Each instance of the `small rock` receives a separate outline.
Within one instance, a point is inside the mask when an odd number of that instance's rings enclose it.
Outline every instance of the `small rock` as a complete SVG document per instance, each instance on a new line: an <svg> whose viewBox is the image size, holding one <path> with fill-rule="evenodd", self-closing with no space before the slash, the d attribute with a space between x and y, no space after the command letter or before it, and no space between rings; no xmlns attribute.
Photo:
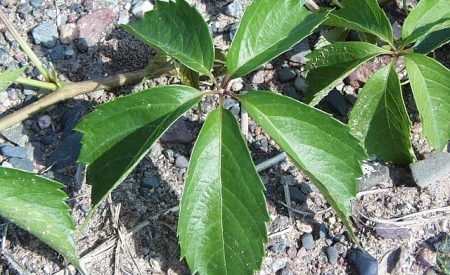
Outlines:
<svg viewBox="0 0 450 275"><path fill-rule="evenodd" d="M179 168L187 168L189 166L189 162L186 157L185 157L181 155L180 155L176 157L175 166Z"/></svg>
<svg viewBox="0 0 450 275"><path fill-rule="evenodd" d="M135 17L139 18L143 18L145 13L149 11L153 10L154 7L152 3L148 1L142 1L133 6L132 13Z"/></svg>
<svg viewBox="0 0 450 275"><path fill-rule="evenodd" d="M167 149L163 151L163 153L166 158L170 160L171 159L173 159L174 155L174 151L170 149Z"/></svg>
<svg viewBox="0 0 450 275"><path fill-rule="evenodd" d="M63 60L65 57L65 46L61 45L58 45L54 47L54 48L51 52L51 58L54 60Z"/></svg>
<svg viewBox="0 0 450 275"><path fill-rule="evenodd" d="M236 116L238 116L240 113L240 106L238 105L233 106L230 110L230 112Z"/></svg>
<svg viewBox="0 0 450 275"><path fill-rule="evenodd" d="M286 265L288 261L288 259L286 258L283 258L275 260L272 264L272 271L276 273L278 271L284 268Z"/></svg>
<svg viewBox="0 0 450 275"><path fill-rule="evenodd" d="M313 229L314 235L317 237L315 238L324 239L327 237L328 233L328 229L326 225L322 223L320 224L316 224Z"/></svg>
<svg viewBox="0 0 450 275"><path fill-rule="evenodd" d="M88 205L84 204L80 204L80 210L86 214L87 213L90 211L90 207Z"/></svg>
<svg viewBox="0 0 450 275"><path fill-rule="evenodd" d="M328 262L333 265L337 263L339 256L338 250L334 247L330 247L332 246L328 247L326 251L327 253Z"/></svg>
<svg viewBox="0 0 450 275"><path fill-rule="evenodd" d="M150 173L146 173L144 179L143 178L143 183L144 187L151 188L149 189L154 189L158 188L161 184L160 179L157 177Z"/></svg>
<svg viewBox="0 0 450 275"><path fill-rule="evenodd" d="M101 9L103 10L98 10L90 14L85 15L80 18L77 22L77 26L79 33L79 38L83 39L87 42L88 46L91 46L100 40L101 34L113 24L117 17L116 13L109 9Z"/></svg>
<svg viewBox="0 0 450 275"><path fill-rule="evenodd" d="M236 23L232 25L229 30L230 38L232 40L233 40L238 29L239 25L240 24Z"/></svg>
<svg viewBox="0 0 450 275"><path fill-rule="evenodd" d="M376 186L381 184L386 186L390 181L390 172L389 167L380 163L374 163L368 162L369 163L363 163L364 177L358 179L359 192L366 191L371 189Z"/></svg>
<svg viewBox="0 0 450 275"><path fill-rule="evenodd" d="M312 234L311 233L307 233L303 235L302 235L301 239L302 247L306 249L306 250L310 250L314 248L315 246L315 242Z"/></svg>
<svg viewBox="0 0 450 275"><path fill-rule="evenodd" d="M285 58L290 61L298 63L303 64L307 63L308 59L307 60L306 55L310 53L311 51L307 40L305 39L296 45L293 49L289 51L285 54Z"/></svg>
<svg viewBox="0 0 450 275"><path fill-rule="evenodd" d="M278 253L282 252L287 249L285 248L287 247L286 242L283 238L278 238L267 248L274 253Z"/></svg>
<svg viewBox="0 0 450 275"><path fill-rule="evenodd" d="M46 115L42 115L44 116L40 116L37 121L38 126L42 129L45 129L51 126L52 121L50 116Z"/></svg>
<svg viewBox="0 0 450 275"><path fill-rule="evenodd" d="M31 172L34 170L34 165L32 161L28 159L20 158L11 158L10 157L9 162L14 168L20 169Z"/></svg>
<svg viewBox="0 0 450 275"><path fill-rule="evenodd" d="M96 0L94 1L93 2L93 10L105 9L105 8L114 10L117 9L118 4L118 0Z"/></svg>
<svg viewBox="0 0 450 275"><path fill-rule="evenodd" d="M27 3L22 3L24 4L20 4L17 10L17 12L22 16L20 17L25 18L33 9L31 5Z"/></svg>
<svg viewBox="0 0 450 275"><path fill-rule="evenodd" d="M80 141L81 141L82 134L78 132L75 132L64 139L63 141L52 154L48 157L48 165L53 165L58 170L68 167L75 163L75 162L78 157L81 147Z"/></svg>
<svg viewBox="0 0 450 275"><path fill-rule="evenodd" d="M129 23L129 15L127 11L120 11L119 14L119 18L117 23L119 24L123 24L124 25Z"/></svg>
<svg viewBox="0 0 450 275"><path fill-rule="evenodd" d="M375 229L377 234L381 237L385 239L392 239L405 240L410 238L411 237L410 232L408 228L400 227L394 225L378 224L377 224Z"/></svg>
<svg viewBox="0 0 450 275"><path fill-rule="evenodd" d="M368 80L373 74L375 72L387 64L391 62L392 57L386 55L384 56L377 57L370 61L365 63L360 66L355 70L345 79L345 83L350 85L356 89L362 87Z"/></svg>
<svg viewBox="0 0 450 275"><path fill-rule="evenodd" d="M59 38L57 26L54 22L50 21L44 21L35 28L32 31L32 35L34 40L36 44L38 44L42 45L47 48L52 48L57 44L58 36Z"/></svg>
<svg viewBox="0 0 450 275"><path fill-rule="evenodd" d="M231 85L231 90L235 92L237 92L241 91L244 87L243 83L241 82L243 81L234 81Z"/></svg>
<svg viewBox="0 0 450 275"><path fill-rule="evenodd" d="M12 158L16 157L17 158L27 158L27 149L23 147L7 146L9 145L1 147L1 154L6 157Z"/></svg>
<svg viewBox="0 0 450 275"><path fill-rule="evenodd" d="M161 138L161 142L166 143L181 144L190 145L195 139L195 137L191 130L190 130L188 126L188 122L182 119L178 119L165 133Z"/></svg>
<svg viewBox="0 0 450 275"><path fill-rule="evenodd" d="M282 68L279 72L279 78L281 82L288 82L294 80L296 78L296 74L295 71L289 68L285 67L286 68Z"/></svg>
<svg viewBox="0 0 450 275"><path fill-rule="evenodd" d="M450 153L443 153L439 153L433 154L428 158L415 163L410 164L412 175L417 185L421 187L421 188L425 188L434 183L450 175Z"/></svg>
<svg viewBox="0 0 450 275"><path fill-rule="evenodd" d="M24 134L26 131L23 126L22 124L16 124L16 125L4 130L2 133L3 136L10 141L20 146L24 147L28 141L28 136Z"/></svg>
<svg viewBox="0 0 450 275"><path fill-rule="evenodd" d="M223 108L227 109L231 109L234 106L239 105L239 102L236 100L232 98L227 98L224 100L223 107Z"/></svg>
<svg viewBox="0 0 450 275"><path fill-rule="evenodd" d="M291 200L299 204L302 204L306 202L307 200L307 196L302 192L301 192L299 188L295 187L291 187L289 188Z"/></svg>
<svg viewBox="0 0 450 275"><path fill-rule="evenodd" d="M313 231L313 230L312 226L306 223L299 220L296 221L296 226L299 231L305 233L312 233Z"/></svg>
<svg viewBox="0 0 450 275"><path fill-rule="evenodd" d="M305 79L301 76L298 76L295 80L294 84L297 91L305 93L308 87L308 86Z"/></svg>
<svg viewBox="0 0 450 275"><path fill-rule="evenodd" d="M258 71L252 76L251 81L252 83L257 84L261 84L265 82L265 71L263 70L259 70L261 71Z"/></svg>
<svg viewBox="0 0 450 275"><path fill-rule="evenodd" d="M421 248L417 256L416 257L417 262L422 266L426 268L428 268L434 266L435 266L436 260L436 256L437 256L436 252L433 251L427 248Z"/></svg>
<svg viewBox="0 0 450 275"><path fill-rule="evenodd" d="M233 2L226 6L226 14L232 17L239 18L242 16L243 10L242 5L240 0L234 0Z"/></svg>
<svg viewBox="0 0 450 275"><path fill-rule="evenodd" d="M60 26L59 31L60 39L61 43L65 44L69 44L73 42L79 35L79 33L77 25L73 23L68 23L70 24L67 24Z"/></svg>
<svg viewBox="0 0 450 275"><path fill-rule="evenodd" d="M340 92L335 89L334 89L328 94L327 98L327 101L335 112L342 116L347 116L347 115L349 111L349 107L345 98Z"/></svg>
<svg viewBox="0 0 450 275"><path fill-rule="evenodd" d="M33 8L37 8L43 5L43 0L31 0L30 3Z"/></svg>
<svg viewBox="0 0 450 275"><path fill-rule="evenodd" d="M378 263L376 258L375 258L367 252L365 252L359 249L354 249L350 251L349 262L352 267L356 272L359 275L377 275L378 273Z"/></svg>

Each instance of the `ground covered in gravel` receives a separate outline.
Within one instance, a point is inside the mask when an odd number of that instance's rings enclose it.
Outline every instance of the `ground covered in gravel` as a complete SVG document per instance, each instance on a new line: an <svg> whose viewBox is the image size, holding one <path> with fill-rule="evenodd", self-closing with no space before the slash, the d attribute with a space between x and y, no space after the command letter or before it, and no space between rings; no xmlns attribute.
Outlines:
<svg viewBox="0 0 450 275"><path fill-rule="evenodd" d="M436 262L448 252L450 186L449 157L445 155L430 166L429 173L438 173L440 181L424 180L422 188L415 183L408 168L389 165L373 160L364 164L366 176L360 182L360 191L353 205L353 218L362 246L369 254L356 251L346 230L319 192L288 158L259 173L265 183L271 221L269 227L270 236L262 269L258 274L355 274L364 267L368 275L378 267L378 274L437 274ZM144 159L94 216L87 232L75 243L91 274L190 274L186 263L181 260L176 234L177 210L192 146L208 111L217 105L217 98L210 96L201 101L201 113L197 108L184 115L150 151ZM153 7L151 2L140 0L127 1L123 0L0 0L1 7L22 35L26 37L39 57L55 66L61 80L80 81L144 68L156 52L122 30L118 26L136 20ZM81 135L72 129L96 105L145 88L181 82L175 76L163 76L137 85L87 94L49 108L33 118L0 133L0 161L2 166L33 171L65 183L75 221L80 225L90 208L90 190L83 180L84 167L75 163L79 152ZM305 56L323 40L323 29L301 42L292 50L247 77L233 82L232 89L236 92L255 89L270 90L301 100L306 87ZM63 274L67 263L57 254L31 235L0 218L1 247L0 274ZM224 50L228 48L248 0L191 0L209 21L216 46ZM377 64L361 68L334 89L319 107L345 122L361 87ZM281 153L279 147L260 127L250 120L247 140L256 165ZM0 93L0 115L5 115L38 99L45 92L21 86L14 86ZM22 66L29 62L4 26L0 26L0 70ZM419 160L433 159L432 151L423 138L416 108L406 85L405 96L413 126L413 145ZM395 4L384 6L394 26L399 26L404 18L402 10ZM436 52L437 59L450 67L450 46ZM239 104L231 99L225 103L239 119L242 114ZM284 185L288 187L292 203L287 207ZM37 69L30 68L25 73L38 78Z"/></svg>

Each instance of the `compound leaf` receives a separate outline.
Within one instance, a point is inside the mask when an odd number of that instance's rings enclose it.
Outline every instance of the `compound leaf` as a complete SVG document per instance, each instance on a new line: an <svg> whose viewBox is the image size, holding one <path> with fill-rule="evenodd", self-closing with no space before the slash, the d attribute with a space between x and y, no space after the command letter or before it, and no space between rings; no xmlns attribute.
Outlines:
<svg viewBox="0 0 450 275"><path fill-rule="evenodd" d="M309 60L305 68L309 70L307 77L308 89L305 96L305 101L314 106L320 102L340 81L348 75L361 64L376 56L389 53L388 51L371 44L363 42L338 42L318 49L307 55Z"/></svg>
<svg viewBox="0 0 450 275"><path fill-rule="evenodd" d="M269 219L265 198L263 193L264 187L257 173L245 141L242 136L236 120L230 111L220 108L211 112L206 119L194 148L188 171L183 197L181 203L178 231L181 249L181 256L185 257L192 273L207 274L252 274L256 270L260 268L264 254L264 244L267 240L267 223Z"/></svg>
<svg viewBox="0 0 450 275"><path fill-rule="evenodd" d="M164 132L174 122L185 112L200 101L202 93L194 88L183 86L174 85L155 88L120 98L112 102L97 106L96 110L86 116L80 124L76 126L76 130L83 133L81 150L78 162L89 164L87 172L87 181L92 187L92 203L96 206L103 201L106 196L124 180L137 164L147 153L152 145Z"/></svg>
<svg viewBox="0 0 450 275"><path fill-rule="evenodd" d="M450 28L446 28L428 34L420 38L416 43L414 47L414 52L418 53L427 54L431 52L449 42L450 42Z"/></svg>
<svg viewBox="0 0 450 275"><path fill-rule="evenodd" d="M255 0L246 10L232 44L227 57L227 63L228 75L232 78L240 77L249 73L256 69L265 63L278 56L289 49L308 35L325 20L328 13L314 13L310 12L304 7L302 0Z"/></svg>
<svg viewBox="0 0 450 275"><path fill-rule="evenodd" d="M191 69L205 75L209 75L214 62L214 48L210 32L206 23L198 11L184 0L166 1L156 0L156 9L146 13L143 19L137 21L131 24L123 26L126 30L146 43L172 57Z"/></svg>
<svg viewBox="0 0 450 275"><path fill-rule="evenodd" d="M1 73L0 76L0 92L4 91L7 88L17 79L21 76L26 69L27 68L25 65L24 67L17 69L8 69Z"/></svg>
<svg viewBox="0 0 450 275"><path fill-rule="evenodd" d="M445 67L441 64L433 59L420 54L409 54L405 56L405 63L415 101L418 108L423 127L424 134L437 151L442 151L450 139L450 88L449 84L450 74L450 70Z"/></svg>
<svg viewBox="0 0 450 275"><path fill-rule="evenodd" d="M61 189L64 185L55 181L40 177L32 173L14 169L0 167L0 214L29 232L54 249L66 258L83 273L87 274L83 265L79 262L72 237L74 230L74 225L69 212L69 208L65 202L67 196Z"/></svg>
<svg viewBox="0 0 450 275"><path fill-rule="evenodd" d="M413 11L409 14L404 23L402 29L402 36L404 45L414 42L421 37L427 34L437 30L450 27L450 0L421 0Z"/></svg>
<svg viewBox="0 0 450 275"><path fill-rule="evenodd" d="M356 179L362 175L360 163L366 156L357 139L350 134L350 129L345 125L334 119L328 114L287 97L268 92L256 91L238 97L244 108L251 116L280 146L297 166L306 173L311 180L318 188L342 220L356 241L349 218L351 211L351 202L357 191Z"/></svg>
<svg viewBox="0 0 450 275"><path fill-rule="evenodd" d="M400 164L409 164L415 159L410 139L410 128L411 126L403 99L399 80L393 65L388 65L376 72L368 81L359 95L356 103L351 113L349 122L353 135L360 139L369 155L374 155L383 160Z"/></svg>
<svg viewBox="0 0 450 275"><path fill-rule="evenodd" d="M393 31L389 20L384 12L380 7L377 0L368 0L364 1L358 0L343 0L341 2L342 8L338 10L331 12L328 19L324 24L352 29L359 31L370 33L391 44L393 44Z"/></svg>

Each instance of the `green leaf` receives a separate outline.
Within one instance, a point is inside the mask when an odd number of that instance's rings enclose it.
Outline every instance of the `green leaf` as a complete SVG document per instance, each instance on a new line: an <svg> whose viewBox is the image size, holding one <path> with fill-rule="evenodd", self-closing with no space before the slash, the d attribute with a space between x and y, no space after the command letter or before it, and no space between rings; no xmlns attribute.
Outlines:
<svg viewBox="0 0 450 275"><path fill-rule="evenodd" d="M284 96L278 95L274 93L257 91L248 93L238 97L242 105L249 114L280 146L297 166L306 173L311 180L318 188L342 220L356 241L349 218L351 212L351 200L355 197L357 189L356 179L362 175L360 163L366 156L357 139L351 135L348 126L334 119L328 114L309 106Z"/></svg>
<svg viewBox="0 0 450 275"><path fill-rule="evenodd" d="M0 74L0 92L4 91L7 88L17 79L22 75L25 70L26 70L27 66L24 66L24 67L17 69L8 69Z"/></svg>
<svg viewBox="0 0 450 275"><path fill-rule="evenodd" d="M427 34L437 30L450 27L450 0L421 0L413 11L409 14L404 23L402 29L403 44L406 45L414 42L421 37Z"/></svg>
<svg viewBox="0 0 450 275"><path fill-rule="evenodd" d="M74 225L69 212L70 210L65 201L68 197L61 189L64 185L55 181L40 177L32 173L14 169L0 167L0 214L22 228L28 231L69 260L80 272L87 273L83 265L80 263L76 254L74 242L71 235L74 233Z"/></svg>
<svg viewBox="0 0 450 275"><path fill-rule="evenodd" d="M414 47L414 51L417 53L427 54L431 52L449 42L450 42L450 28L447 28L440 30L430 33L425 36L424 36L417 41Z"/></svg>
<svg viewBox="0 0 450 275"><path fill-rule="evenodd" d="M205 75L209 75L214 62L214 48L210 32L206 23L198 11L184 0L166 1L156 0L156 9L146 13L144 18L131 24L122 26L129 32L151 46L165 53L191 69Z"/></svg>
<svg viewBox="0 0 450 275"><path fill-rule="evenodd" d="M338 42L333 44L325 46L307 55L309 61L305 67L309 71L307 77L308 89L305 96L305 101L314 106L320 102L339 82L347 76L360 65L372 58L383 54L387 54L390 52L377 46L363 42Z"/></svg>
<svg viewBox="0 0 450 275"><path fill-rule="evenodd" d="M385 161L392 162L399 164L410 164L415 158L410 139L410 130L411 126L402 95L400 83L398 77L392 64L377 71L368 81L358 96L358 99L351 113L349 122L353 135L360 139L369 155L374 155Z"/></svg>
<svg viewBox="0 0 450 275"><path fill-rule="evenodd" d="M247 7L232 44L227 57L227 61L228 75L232 78L236 78L247 74L253 71L265 63L278 56L312 33L312 31L324 21L328 13L313 13L308 11L303 5L303 1L299 0L254 0L252 4Z"/></svg>
<svg viewBox="0 0 450 275"><path fill-rule="evenodd" d="M450 88L449 84L450 76L450 70L445 67L441 64L433 59L420 54L409 54L405 56L405 63L414 97L423 125L424 134L437 151L442 151L450 139Z"/></svg>
<svg viewBox="0 0 450 275"><path fill-rule="evenodd" d="M185 112L198 103L202 96L202 92L190 87L173 85L155 88L120 98L112 102L98 106L96 110L85 117L81 123L75 129L83 133L81 152L78 161L89 164L87 172L87 183L92 185L92 203L96 206L104 200L106 196L122 182L146 154L152 145L164 132L175 121Z"/></svg>
<svg viewBox="0 0 450 275"><path fill-rule="evenodd" d="M180 78L182 84L188 86L190 86L197 89L200 89L199 84L199 75L197 72L190 69L182 64L178 63L175 63L175 70L176 68L178 78Z"/></svg>
<svg viewBox="0 0 450 275"><path fill-rule="evenodd" d="M324 24L347 28L363 32L370 33L379 37L379 38L392 45L393 43L393 31L389 20L384 12L378 4L377 0L368 0L364 1L358 0L343 0L341 4L342 8L338 10L334 11L329 14L329 18Z"/></svg>
<svg viewBox="0 0 450 275"><path fill-rule="evenodd" d="M181 249L181 256L185 257L192 273L207 274L251 274L260 268L264 254L264 244L267 240L267 223L269 219L265 198L263 193L264 187L257 173L245 141L242 136L236 120L231 113L222 107L211 112L206 119L194 148L188 171L183 197L181 202L178 232Z"/></svg>

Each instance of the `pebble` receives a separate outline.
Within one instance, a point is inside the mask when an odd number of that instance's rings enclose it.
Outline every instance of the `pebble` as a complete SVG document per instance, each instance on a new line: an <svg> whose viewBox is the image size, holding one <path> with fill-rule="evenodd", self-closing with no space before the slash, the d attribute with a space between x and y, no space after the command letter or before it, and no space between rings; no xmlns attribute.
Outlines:
<svg viewBox="0 0 450 275"><path fill-rule="evenodd" d="M303 235L302 235L301 239L302 247L306 249L306 250L310 250L314 248L315 246L315 242L312 234L311 233L307 233Z"/></svg>
<svg viewBox="0 0 450 275"><path fill-rule="evenodd" d="M331 264L333 265L337 263L339 256L338 250L334 247L330 246L331 247L328 247L326 251L329 264Z"/></svg>
<svg viewBox="0 0 450 275"><path fill-rule="evenodd" d="M377 275L378 273L378 263L376 259L371 255L370 254L359 249L354 249L350 251L349 262L352 267L356 272L359 275Z"/></svg>
<svg viewBox="0 0 450 275"><path fill-rule="evenodd" d="M259 70L261 71L258 71L254 74L253 75L251 78L251 82L255 84L261 84L265 82L265 71L263 70Z"/></svg>
<svg viewBox="0 0 450 275"><path fill-rule="evenodd" d="M129 17L129 13L126 11L120 11L119 14L119 18L117 23L120 24L124 24L124 25L129 23L130 18Z"/></svg>
<svg viewBox="0 0 450 275"><path fill-rule="evenodd" d="M33 8L37 8L43 5L43 0L31 0L30 3Z"/></svg>
<svg viewBox="0 0 450 275"><path fill-rule="evenodd" d="M103 10L98 10L90 14L85 15L80 18L77 22L77 26L79 33L79 38L84 39L89 46L91 46L98 42L100 38L102 33L107 29L112 26L117 17L116 13L109 9L101 9Z"/></svg>
<svg viewBox="0 0 450 275"><path fill-rule="evenodd" d="M20 158L27 158L27 149L23 147L19 147L11 146L8 145L6 146L1 147L1 154L6 157L15 158L13 157Z"/></svg>
<svg viewBox="0 0 450 275"><path fill-rule="evenodd" d="M269 250L273 252L274 253L278 253L282 252L286 249L287 245L285 240L282 238L277 238L277 240L273 242L274 243L269 246Z"/></svg>
<svg viewBox="0 0 450 275"><path fill-rule="evenodd" d="M191 130L190 130L188 126L188 122L182 119L178 119L164 134L161 138L161 142L165 143L180 144L190 145L195 139L195 137Z"/></svg>
<svg viewBox="0 0 450 275"><path fill-rule="evenodd" d="M145 173L145 178L144 176L143 183L144 187L151 188L149 189L154 189L158 188L161 184L160 179L154 175L150 173Z"/></svg>
<svg viewBox="0 0 450 275"><path fill-rule="evenodd" d="M23 147L27 144L28 140L28 136L24 134L26 131L23 126L22 124L18 124L16 125L4 130L1 134L7 139L12 142L18 145Z"/></svg>
<svg viewBox="0 0 450 275"><path fill-rule="evenodd" d="M52 60L63 60L65 57L65 46L61 45L56 45L51 52L51 56Z"/></svg>
<svg viewBox="0 0 450 275"><path fill-rule="evenodd" d="M14 168L16 168L31 172L34 170L34 165L32 161L28 159L20 158L11 158L10 157L9 162Z"/></svg>
<svg viewBox="0 0 450 275"><path fill-rule="evenodd" d="M187 168L189 166L189 162L186 157L185 157L181 155L180 155L176 157L175 166L179 168Z"/></svg>
<svg viewBox="0 0 450 275"><path fill-rule="evenodd" d="M170 149L167 149L163 151L164 156L169 160L173 159L174 155L174 151Z"/></svg>
<svg viewBox="0 0 450 275"><path fill-rule="evenodd" d="M305 79L303 77L299 76L295 79L295 80L294 84L297 91L305 93L308 87L308 86Z"/></svg>
<svg viewBox="0 0 450 275"><path fill-rule="evenodd" d="M278 75L281 82L288 82L294 80L296 77L296 72L293 70L289 68L285 67L280 70Z"/></svg>
<svg viewBox="0 0 450 275"><path fill-rule="evenodd" d="M417 262L424 267L427 268L434 266L436 262L436 252L433 251L427 248L421 248L419 252L416 257Z"/></svg>
<svg viewBox="0 0 450 275"><path fill-rule="evenodd" d="M17 10L17 11L23 19L24 18L33 10L33 9L31 5L27 3L22 3L24 4L20 4Z"/></svg>
<svg viewBox="0 0 450 275"><path fill-rule="evenodd" d="M32 30L32 35L34 40L36 44L42 45L47 48L52 48L56 46L59 35L58 36L58 31L57 26L54 22L50 21L45 21L41 23L38 26Z"/></svg>
<svg viewBox="0 0 450 275"><path fill-rule="evenodd" d="M386 224L376 224L375 230L378 236L379 236L385 239L389 239L406 240L410 238L411 236L410 232L408 228L400 227L394 225L386 226Z"/></svg>
<svg viewBox="0 0 450 275"><path fill-rule="evenodd" d="M51 126L52 121L50 116L46 115L42 115L44 116L40 116L37 121L38 126L42 129L45 129Z"/></svg>
<svg viewBox="0 0 450 275"><path fill-rule="evenodd" d="M310 225L299 220L296 221L296 226L299 231L305 233L312 233L313 231L313 227Z"/></svg>
<svg viewBox="0 0 450 275"><path fill-rule="evenodd" d="M145 13L149 11L153 10L154 7L152 3L148 1L141 1L134 5L132 9L132 13L135 17L139 18L143 18Z"/></svg>
<svg viewBox="0 0 450 275"><path fill-rule="evenodd" d="M234 23L236 24L231 25L230 30L229 28L230 39L233 40L238 29L239 25L238 23Z"/></svg>
<svg viewBox="0 0 450 275"><path fill-rule="evenodd" d="M307 39L306 41L306 39L296 45L293 49L289 51L285 54L285 58L290 61L302 64L305 64L308 60L305 56L311 52Z"/></svg>
<svg viewBox="0 0 450 275"><path fill-rule="evenodd" d="M72 23L68 23L70 24L67 24L60 26L59 31L60 39L61 43L65 44L69 44L73 42L79 35L79 32L76 24Z"/></svg>
<svg viewBox="0 0 450 275"><path fill-rule="evenodd" d="M299 188L295 187L291 187L289 188L291 200L299 204L302 204L306 202L307 201L307 197Z"/></svg>
<svg viewBox="0 0 450 275"><path fill-rule="evenodd" d="M366 191L371 189L380 184L386 184L390 182L390 171L388 166L378 163L373 163L369 162L363 164L364 177L358 179L358 183L359 191Z"/></svg>
<svg viewBox="0 0 450 275"><path fill-rule="evenodd" d="M82 136L82 134L78 132L75 132L64 139L54 152L49 156L48 161L48 165L53 165L58 170L71 166L75 162L78 157L81 147L80 141Z"/></svg>
<svg viewBox="0 0 450 275"><path fill-rule="evenodd" d="M114 10L117 8L118 4L118 0L94 0L93 3L93 10L97 10L106 8Z"/></svg>
<svg viewBox="0 0 450 275"><path fill-rule="evenodd" d="M349 111L349 107L345 98L340 92L335 89L334 89L328 94L327 99L328 104L329 103L331 108L340 115L343 116L347 116L347 115Z"/></svg>
<svg viewBox="0 0 450 275"><path fill-rule="evenodd" d="M86 204L80 204L80 210L84 212L84 213L88 213L90 211L90 207Z"/></svg>
<svg viewBox="0 0 450 275"><path fill-rule="evenodd" d="M415 183L422 188L425 188L449 175L450 175L450 153L439 153L433 154L428 158L424 160L410 164L411 171L414 179Z"/></svg>
<svg viewBox="0 0 450 275"><path fill-rule="evenodd" d="M235 18L239 18L242 16L243 12L243 8L240 0L234 0L233 2L226 6L226 10L225 11L227 15Z"/></svg>
<svg viewBox="0 0 450 275"><path fill-rule="evenodd" d="M272 264L272 271L275 273L280 270L284 268L286 265L288 261L288 259L286 258L283 258L275 260Z"/></svg>

